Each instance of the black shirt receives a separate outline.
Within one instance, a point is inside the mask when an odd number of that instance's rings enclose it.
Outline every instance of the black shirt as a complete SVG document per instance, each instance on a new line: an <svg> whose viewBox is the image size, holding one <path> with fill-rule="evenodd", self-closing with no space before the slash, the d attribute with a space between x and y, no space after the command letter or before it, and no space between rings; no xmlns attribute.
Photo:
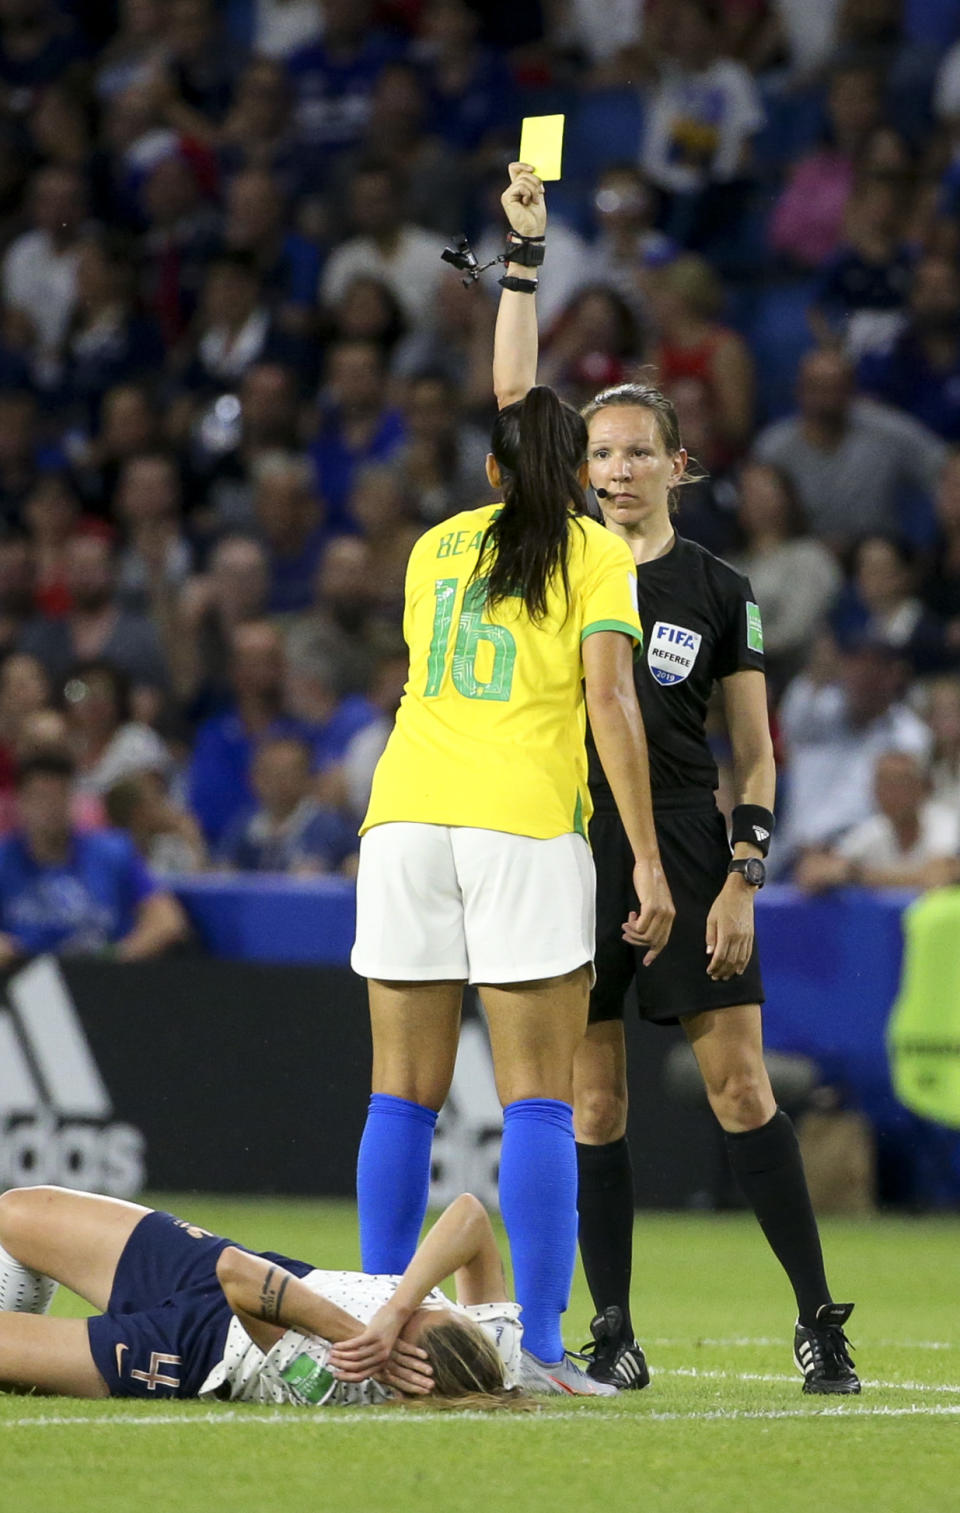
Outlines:
<svg viewBox="0 0 960 1513"><path fill-rule="evenodd" d="M696 543L678 536L667 554L637 566L639 613L644 635L644 647L635 664L635 682L646 731L654 805L699 804L715 790L718 779L717 768L705 734L707 707L715 682L745 668L764 670L761 621L748 579ZM589 785L596 810L608 812L616 807L588 728Z"/></svg>

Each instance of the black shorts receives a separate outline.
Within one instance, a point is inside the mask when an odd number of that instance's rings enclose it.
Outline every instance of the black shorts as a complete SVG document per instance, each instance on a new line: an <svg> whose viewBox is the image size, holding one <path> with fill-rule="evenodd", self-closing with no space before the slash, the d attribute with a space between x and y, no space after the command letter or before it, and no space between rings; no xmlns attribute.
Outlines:
<svg viewBox="0 0 960 1513"><path fill-rule="evenodd" d="M632 884L633 856L618 814L595 813L589 835L597 872L596 985L590 997L590 1023L623 1018L625 994L635 978L641 1018L664 1024L711 1009L763 1002L764 996L756 943L745 972L726 981L714 981L707 975L706 924L708 913L724 884L731 855L723 816L711 801L711 805L656 811L655 822L664 870L677 911L669 943L649 968L642 965L645 952L622 941L622 926L629 911L639 907Z"/></svg>

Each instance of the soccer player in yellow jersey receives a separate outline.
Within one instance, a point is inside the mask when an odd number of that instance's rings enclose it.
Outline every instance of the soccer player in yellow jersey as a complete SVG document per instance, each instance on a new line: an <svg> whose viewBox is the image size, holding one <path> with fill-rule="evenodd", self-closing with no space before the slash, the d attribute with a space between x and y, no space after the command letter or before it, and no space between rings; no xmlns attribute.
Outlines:
<svg viewBox="0 0 960 1513"><path fill-rule="evenodd" d="M594 870L585 832L590 810L584 741L585 707L636 858L634 878L641 909L625 925L655 958L668 937L674 913L654 838L645 740L633 682L633 653L641 640L634 564L626 545L586 516L583 489L586 430L579 414L541 386L501 411L493 431L487 474L504 503L459 514L427 532L411 552L406 585L405 633L410 650L410 675L394 730L378 767L362 830L353 967L368 978L373 1039L373 1093L357 1169L363 1267L370 1271L402 1271L415 1248L427 1202L433 1128L453 1077L464 983L477 984L487 1016L498 1092L505 1110L499 1193L525 1331L524 1383L533 1391L587 1393L612 1390L587 1378L564 1353L560 1332L577 1248L576 1163L571 1112L573 1056L584 1033L594 950Z"/></svg>

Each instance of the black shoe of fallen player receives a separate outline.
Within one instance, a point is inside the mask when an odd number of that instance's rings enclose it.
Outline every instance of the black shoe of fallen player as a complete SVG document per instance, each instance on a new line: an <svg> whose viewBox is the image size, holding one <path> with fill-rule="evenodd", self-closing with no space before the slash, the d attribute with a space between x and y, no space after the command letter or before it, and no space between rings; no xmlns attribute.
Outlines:
<svg viewBox="0 0 960 1513"><path fill-rule="evenodd" d="M794 1342L794 1360L804 1377L803 1392L810 1394L859 1394L862 1389L849 1352L851 1348L843 1328L855 1305L830 1303L818 1308L816 1327L796 1326Z"/></svg>
<svg viewBox="0 0 960 1513"><path fill-rule="evenodd" d="M636 1341L624 1339L622 1313L618 1306L611 1305L593 1319L590 1326L593 1339L579 1354L588 1361L587 1374L596 1381L613 1385L620 1390L640 1390L648 1385L650 1376L643 1350Z"/></svg>

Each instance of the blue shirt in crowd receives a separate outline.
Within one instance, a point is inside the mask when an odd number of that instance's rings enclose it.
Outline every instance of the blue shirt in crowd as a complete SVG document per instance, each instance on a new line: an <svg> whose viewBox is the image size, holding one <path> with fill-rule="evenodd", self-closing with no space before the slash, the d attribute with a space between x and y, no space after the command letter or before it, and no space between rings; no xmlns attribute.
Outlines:
<svg viewBox="0 0 960 1513"><path fill-rule="evenodd" d="M0 931L13 937L28 955L50 952L92 952L123 939L134 928L139 907L157 888L128 835L110 830L72 834L69 855L64 862L50 865L37 863L18 832L0 842Z"/></svg>

